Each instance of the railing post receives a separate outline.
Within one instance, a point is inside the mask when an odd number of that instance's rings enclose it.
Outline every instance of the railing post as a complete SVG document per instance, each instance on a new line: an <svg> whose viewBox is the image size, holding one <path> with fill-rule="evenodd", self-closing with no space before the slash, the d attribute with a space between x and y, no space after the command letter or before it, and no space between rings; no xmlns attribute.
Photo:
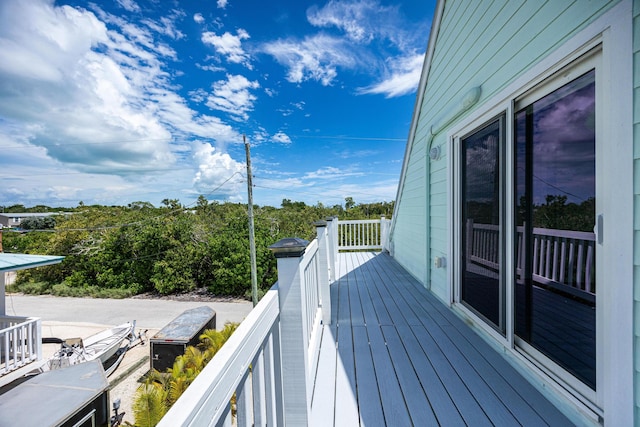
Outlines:
<svg viewBox="0 0 640 427"><path fill-rule="evenodd" d="M380 235L381 250L382 252L387 251L389 251L389 246L388 242L389 236L389 227L390 221L385 218L385 216L381 216L380 225Z"/></svg>
<svg viewBox="0 0 640 427"><path fill-rule="evenodd" d="M339 263L339 259L338 255L339 249L339 221L337 216L332 217L332 245L333 247L331 251L333 259L332 261L333 281L337 280L338 276L338 272L337 271Z"/></svg>
<svg viewBox="0 0 640 427"><path fill-rule="evenodd" d="M327 226L327 221L318 221L313 224L316 226L318 245L318 258L319 280L318 284L322 311L322 317L323 323L327 325L331 323L331 307L330 288L329 284L330 274L328 259L328 255L330 251Z"/></svg>
<svg viewBox="0 0 640 427"><path fill-rule="evenodd" d="M334 253L334 249L337 245L337 240L334 234L334 229L337 229L337 221L338 220L334 221L334 217L326 217L327 231L327 253L328 257L329 279L330 284L336 281L336 258Z"/></svg>
<svg viewBox="0 0 640 427"><path fill-rule="evenodd" d="M310 406L310 396L308 396L307 382L309 378L307 359L306 319L304 311L305 300L304 287L300 285L303 279L300 269L300 259L304 254L308 241L297 238L287 238L279 241L269 247L277 259L281 337L280 336L284 417L285 425L298 426L308 425Z"/></svg>

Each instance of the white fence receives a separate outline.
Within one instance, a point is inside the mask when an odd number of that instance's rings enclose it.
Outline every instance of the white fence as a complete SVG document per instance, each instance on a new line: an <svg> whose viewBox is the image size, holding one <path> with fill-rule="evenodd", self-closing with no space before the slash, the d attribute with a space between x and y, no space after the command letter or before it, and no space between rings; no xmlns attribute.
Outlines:
<svg viewBox="0 0 640 427"><path fill-rule="evenodd" d="M388 234L391 221L383 217L378 220L347 220L338 222L338 250L346 251L353 250L388 250Z"/></svg>
<svg viewBox="0 0 640 427"><path fill-rule="evenodd" d="M8 373L16 370L32 362L37 361L42 351L41 338L41 322L39 318L17 317L12 317L4 316L0 318L0 375L4 375Z"/></svg>
<svg viewBox="0 0 640 427"><path fill-rule="evenodd" d="M532 274L533 280L539 283L585 299L591 301L595 301L595 233L539 228L533 228ZM498 268L500 248L499 225L477 224L470 220L466 223L466 260L493 270ZM525 240L523 236L524 227L520 226L517 230L517 238L516 242L517 254L516 270L519 278L523 275L525 247Z"/></svg>

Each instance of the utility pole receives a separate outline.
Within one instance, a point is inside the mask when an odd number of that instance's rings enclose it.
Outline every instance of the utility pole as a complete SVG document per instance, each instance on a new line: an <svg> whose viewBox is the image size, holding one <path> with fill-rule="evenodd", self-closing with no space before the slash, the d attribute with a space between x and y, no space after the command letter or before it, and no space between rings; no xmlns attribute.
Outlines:
<svg viewBox="0 0 640 427"><path fill-rule="evenodd" d="M251 289L253 306L255 307L258 303L257 272L254 224L253 209L253 199L252 190L253 186L252 181L252 175L250 153L250 144L246 141L246 137L243 133L243 140L245 147L246 154L247 172L248 200L249 235L251 268Z"/></svg>

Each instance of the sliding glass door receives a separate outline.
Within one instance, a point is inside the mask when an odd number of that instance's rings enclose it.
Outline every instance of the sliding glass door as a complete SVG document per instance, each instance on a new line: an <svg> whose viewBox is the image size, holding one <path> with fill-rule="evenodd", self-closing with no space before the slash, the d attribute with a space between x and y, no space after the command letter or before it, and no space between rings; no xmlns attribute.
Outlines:
<svg viewBox="0 0 640 427"><path fill-rule="evenodd" d="M455 301L504 338L504 343L516 349L534 363L591 399L595 396L597 376L596 358L596 293L601 284L596 284L596 237L593 230L596 223L596 64L599 57L596 52L528 89L505 104L504 112L490 120L464 128L455 139L455 231L456 269L453 274L456 285L454 296Z"/></svg>
<svg viewBox="0 0 640 427"><path fill-rule="evenodd" d="M503 116L493 121L481 129L462 139L461 144L461 239L461 301L479 315L501 333L505 332L505 300L504 283L502 279L503 267L502 244L503 246L501 179L503 136Z"/></svg>
<svg viewBox="0 0 640 427"><path fill-rule="evenodd" d="M595 391L596 383L596 327L595 237L592 231L596 222L595 213L596 192L595 119L595 71L591 70L567 84L532 102L527 101L515 114L515 197L514 201L516 250L514 255L515 273L515 333L517 337L569 372Z"/></svg>

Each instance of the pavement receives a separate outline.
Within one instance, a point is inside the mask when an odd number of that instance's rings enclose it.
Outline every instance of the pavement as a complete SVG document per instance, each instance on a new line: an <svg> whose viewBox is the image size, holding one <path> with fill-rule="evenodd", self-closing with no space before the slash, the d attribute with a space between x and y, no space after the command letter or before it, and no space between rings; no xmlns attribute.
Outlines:
<svg viewBox="0 0 640 427"><path fill-rule="evenodd" d="M6 294L6 315L38 317L42 320L42 337L73 338L78 337L85 338L96 333L127 321L136 320L136 332L147 330L146 337L150 338L172 320L186 310L204 305L210 306L216 313L216 327L221 330L226 322L241 322L253 308L251 302L239 300L227 301L180 301L160 299L143 299L131 298L119 300L44 296L30 296L15 294ZM120 412L125 411L124 421L134 422L132 407L133 398L141 380L150 369L149 357L150 353L149 345L145 343L136 345L128 350L119 366L109 378L111 402L120 397L121 401ZM54 344L43 344L43 358L47 358L60 347Z"/></svg>

